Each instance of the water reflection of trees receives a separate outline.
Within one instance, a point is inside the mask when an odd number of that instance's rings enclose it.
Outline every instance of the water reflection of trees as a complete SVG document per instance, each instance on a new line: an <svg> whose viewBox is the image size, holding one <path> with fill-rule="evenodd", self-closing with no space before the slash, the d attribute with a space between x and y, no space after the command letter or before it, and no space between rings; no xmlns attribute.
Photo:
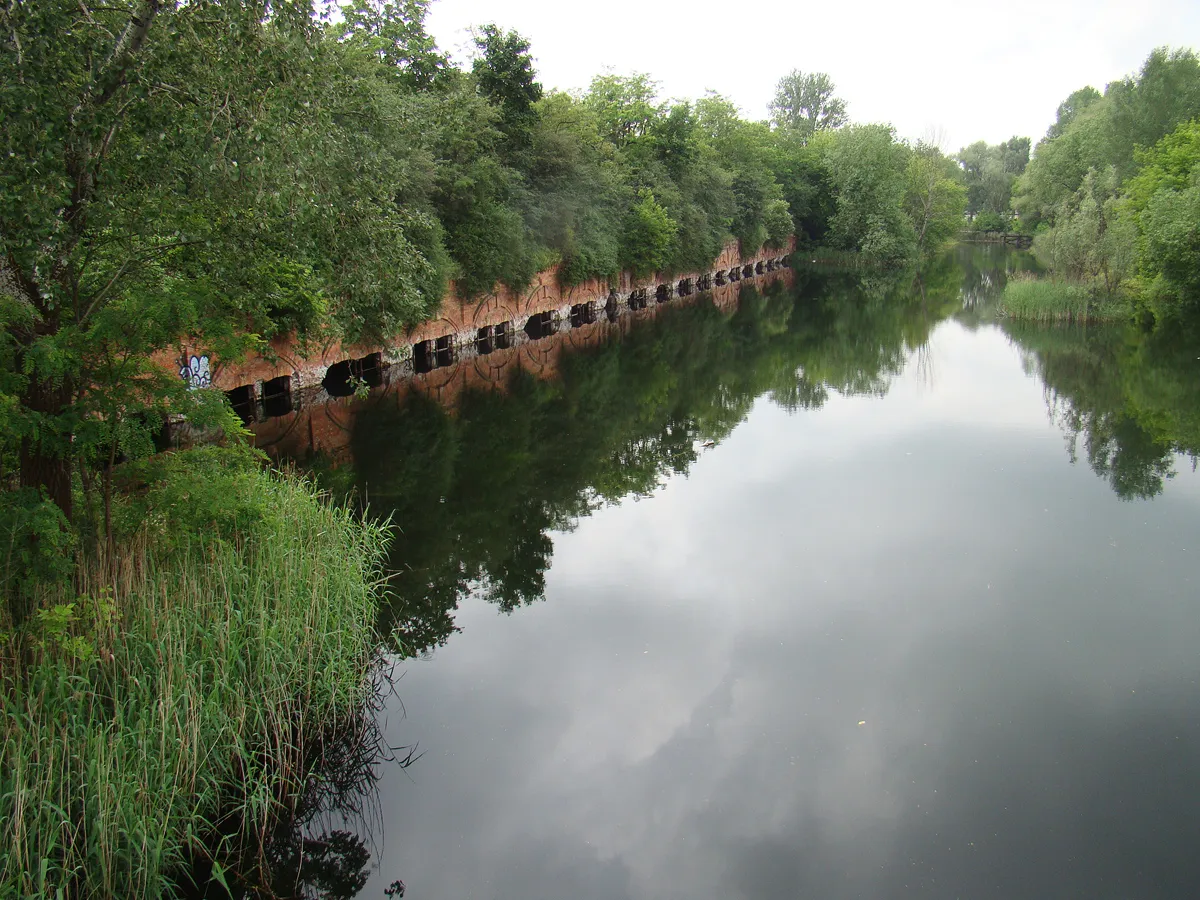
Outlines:
<svg viewBox="0 0 1200 900"><path fill-rule="evenodd" d="M747 285L734 312L703 303L669 310L608 343L565 355L556 381L541 381L520 372L502 390L468 393L459 398L454 414L416 393L399 406L380 406L357 420L352 440L353 488L375 511L391 513L400 530L392 550L395 570L394 597L383 622L406 653L423 653L443 644L455 630L454 615L460 598L473 591L507 612L542 598L552 551L550 531L567 528L599 504L651 493L667 476L688 471L706 441L721 441L745 418L754 402L764 395L789 410L820 408L832 393L881 395L937 323L960 309L961 274L952 264L937 270L886 276L798 272L792 290L777 283L760 292Z"/></svg>
<svg viewBox="0 0 1200 900"><path fill-rule="evenodd" d="M1196 379L1196 361L1200 356L1200 342L1195 334L1169 330L1150 334L1118 327L1052 327L1006 323L1005 330L1026 354L1027 366L1043 380L1051 415L1065 433L1071 461L1083 457L1098 476L1105 478L1122 499L1146 499L1160 494L1175 471L1175 454L1189 455L1194 465L1200 450L1200 379Z"/></svg>
<svg viewBox="0 0 1200 900"><path fill-rule="evenodd" d="M1031 253L1012 249L1001 244L979 243L961 243L946 258L951 259L960 277L962 311L957 318L970 328L992 320L1008 279L1018 272L1042 270Z"/></svg>

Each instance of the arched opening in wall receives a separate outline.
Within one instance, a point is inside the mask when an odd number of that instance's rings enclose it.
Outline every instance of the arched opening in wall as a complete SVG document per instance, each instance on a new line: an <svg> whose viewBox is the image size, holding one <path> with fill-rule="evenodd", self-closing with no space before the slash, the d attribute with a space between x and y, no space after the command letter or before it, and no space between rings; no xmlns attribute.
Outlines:
<svg viewBox="0 0 1200 900"><path fill-rule="evenodd" d="M728 279L731 281L739 281L741 278L741 270L735 267L728 271Z"/></svg>
<svg viewBox="0 0 1200 900"><path fill-rule="evenodd" d="M268 380L263 383L262 399L263 415L268 418L286 415L293 411L293 403L291 387L292 379L290 375L284 375Z"/></svg>
<svg viewBox="0 0 1200 900"><path fill-rule="evenodd" d="M344 360L329 367L322 381L322 386L331 397L346 397L354 394L354 387L351 376L351 360Z"/></svg>
<svg viewBox="0 0 1200 900"><path fill-rule="evenodd" d="M743 277L753 277L754 273L754 267L749 264L743 267L742 273Z"/></svg>
<svg viewBox="0 0 1200 900"><path fill-rule="evenodd" d="M595 304L591 302L584 303L573 305L571 309L570 321L573 328L589 324L593 324L596 320Z"/></svg>
<svg viewBox="0 0 1200 900"><path fill-rule="evenodd" d="M716 272L713 278L716 285L721 286L725 285L727 282L727 277L725 272L722 270Z"/></svg>
<svg viewBox="0 0 1200 900"><path fill-rule="evenodd" d="M615 320L619 313L619 301L615 290L608 295L605 305L605 312L610 322Z"/></svg>
<svg viewBox="0 0 1200 900"><path fill-rule="evenodd" d="M485 355L491 352L494 348L494 341L493 330L491 326L485 326L478 329L475 341L476 354Z"/></svg>
<svg viewBox="0 0 1200 900"><path fill-rule="evenodd" d="M413 345L413 358L414 372L418 374L424 374L436 367L435 356L433 342L429 340L424 340Z"/></svg>
<svg viewBox="0 0 1200 900"><path fill-rule="evenodd" d="M766 261L766 271L769 272L774 271L775 267L776 267L774 259L770 259Z"/></svg>
<svg viewBox="0 0 1200 900"><path fill-rule="evenodd" d="M444 335L436 339L435 347L436 355L435 355L436 367L442 367L452 365L455 359L453 335Z"/></svg>
<svg viewBox="0 0 1200 900"><path fill-rule="evenodd" d="M682 279L678 282L677 289L678 295L682 297L690 296L693 292L693 287L691 279Z"/></svg>
<svg viewBox="0 0 1200 900"><path fill-rule="evenodd" d="M644 308L646 304L646 293L644 289L635 289L629 296L627 303L631 310L638 310Z"/></svg>
<svg viewBox="0 0 1200 900"><path fill-rule="evenodd" d="M671 287L666 284L659 284L656 289L656 299L658 303L664 303L671 299Z"/></svg>
<svg viewBox="0 0 1200 900"><path fill-rule="evenodd" d="M710 274L705 274L698 279L697 288L701 291L707 291L711 289L712 285L712 278Z"/></svg>
<svg viewBox="0 0 1200 900"><path fill-rule="evenodd" d="M755 272L760 275L764 273L764 263L760 260L755 266Z"/></svg>
<svg viewBox="0 0 1200 900"><path fill-rule="evenodd" d="M532 315L525 325L525 331L531 340L539 340L550 335L556 331L553 312L549 311Z"/></svg>
<svg viewBox="0 0 1200 900"><path fill-rule="evenodd" d="M511 321L505 321L494 326L495 348L502 350L508 349L511 345L512 325Z"/></svg>
<svg viewBox="0 0 1200 900"><path fill-rule="evenodd" d="M345 397L353 395L361 384L373 388L382 384L382 359L380 353L373 353L361 358L341 361L329 367L322 381L322 386L330 397Z"/></svg>
<svg viewBox="0 0 1200 900"><path fill-rule="evenodd" d="M226 397L233 410L245 424L253 423L255 416L255 402L253 384L246 384L225 392Z"/></svg>

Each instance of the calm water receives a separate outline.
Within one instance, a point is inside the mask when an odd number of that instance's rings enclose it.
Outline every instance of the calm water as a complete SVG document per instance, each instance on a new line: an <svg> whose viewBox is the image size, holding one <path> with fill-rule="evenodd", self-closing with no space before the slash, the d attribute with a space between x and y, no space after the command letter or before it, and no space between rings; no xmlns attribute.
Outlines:
<svg viewBox="0 0 1200 900"><path fill-rule="evenodd" d="M1193 898L1200 890L1200 485L1191 456L1200 446L1200 350L1179 338L1150 340L1117 332L1002 328L990 311L1007 274L1029 260L992 247L960 251L918 281L795 272L795 284L744 290L736 309L672 308L558 359L555 378L514 375L499 390L455 396L452 413L416 391L378 395L356 408L339 461L315 461L335 489L356 489L375 510L393 511L403 533L393 552L398 591L386 621L408 653L384 725L392 745L418 745L424 756L407 769L382 766L365 898L402 878L410 898L545 900L564 898Z"/></svg>

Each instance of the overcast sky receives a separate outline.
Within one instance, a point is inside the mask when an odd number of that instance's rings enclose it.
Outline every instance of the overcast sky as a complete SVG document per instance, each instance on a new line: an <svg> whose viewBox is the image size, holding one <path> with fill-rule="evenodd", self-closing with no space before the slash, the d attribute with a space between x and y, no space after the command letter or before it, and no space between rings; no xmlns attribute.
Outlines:
<svg viewBox="0 0 1200 900"><path fill-rule="evenodd" d="M1137 70L1152 48L1160 45L1200 47L1200 2L1189 0L1013 0L1002 3L969 3L959 0L784 2L773 0L668 2L664 0L607 0L601 3L564 3L559 0L435 0L427 23L441 47L462 62L469 42L468 27L493 22L529 37L543 83L549 88L584 88L592 76L609 66L619 73L646 71L661 83L664 97L695 97L712 88L735 101L749 118L763 118L776 80L793 68L830 73L854 121L888 121L905 137L919 138L941 130L943 148L949 152L980 138L995 143L1017 134L1039 138L1051 123L1058 103L1074 90L1089 83L1102 90L1105 83Z"/></svg>

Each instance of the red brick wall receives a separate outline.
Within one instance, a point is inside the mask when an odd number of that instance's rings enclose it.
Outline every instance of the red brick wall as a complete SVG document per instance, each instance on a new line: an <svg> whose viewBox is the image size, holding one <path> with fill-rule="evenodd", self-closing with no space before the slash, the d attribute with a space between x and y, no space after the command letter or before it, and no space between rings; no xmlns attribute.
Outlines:
<svg viewBox="0 0 1200 900"><path fill-rule="evenodd" d="M557 267L541 272L527 289L517 294L503 287L498 292L469 300L459 297L452 288L436 316L386 345L345 345L333 340L323 345L313 342L305 353L288 337L275 338L270 344L274 362L260 357L239 361L222 362L208 353L202 342L183 342L176 349L159 354L158 358L163 367L177 372L191 357L209 356L212 386L225 390L286 375L292 377L298 389L318 386L328 367L347 359L357 359L379 351L389 363L410 359L414 344L452 334L459 343L472 337L479 328L510 321L520 330L531 316L590 301L604 302L612 289L624 301L634 289L645 288L652 295L659 284L676 284L684 277L694 281L706 273L679 274L670 279L653 277L638 279L624 272L614 285L605 280L594 280L565 289L559 285ZM728 243L708 272L726 271L750 263L787 256L794 248L794 239L780 250L761 249L743 260L736 240ZM736 297L736 285L714 286L715 295Z"/></svg>

